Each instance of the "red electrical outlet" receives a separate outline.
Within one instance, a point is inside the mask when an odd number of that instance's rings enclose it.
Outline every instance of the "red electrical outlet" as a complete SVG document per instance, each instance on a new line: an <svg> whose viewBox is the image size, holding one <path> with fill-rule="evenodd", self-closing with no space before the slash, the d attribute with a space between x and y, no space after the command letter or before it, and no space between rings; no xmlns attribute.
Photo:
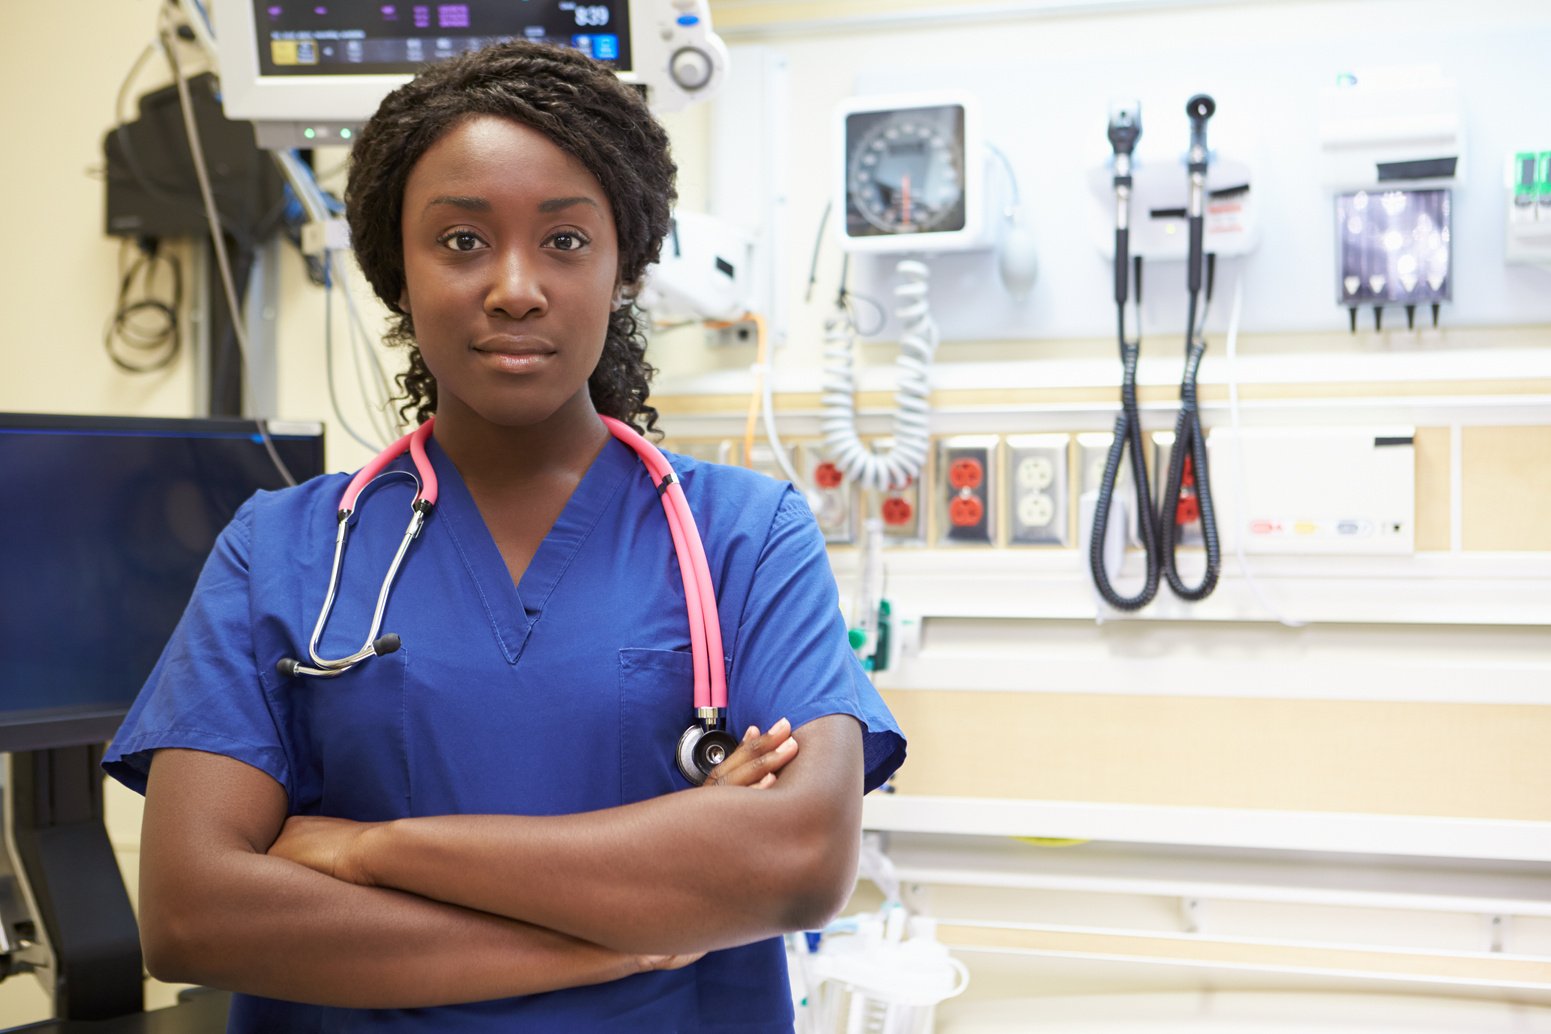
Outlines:
<svg viewBox="0 0 1551 1034"><path fill-rule="evenodd" d="M889 527L903 527L910 524L914 518L914 509L909 500L899 496L891 496L882 501L881 508L881 516L885 525Z"/></svg>
<svg viewBox="0 0 1551 1034"><path fill-rule="evenodd" d="M978 488L984 480L984 466L977 458L967 457L954 460L949 469L949 483L954 489L961 490L968 489L972 490Z"/></svg>
<svg viewBox="0 0 1551 1034"><path fill-rule="evenodd" d="M956 497L949 503L949 518L952 525L958 528L971 528L980 524L984 518L984 507L980 500L972 495Z"/></svg>
<svg viewBox="0 0 1551 1034"><path fill-rule="evenodd" d="M941 441L937 469L943 473L936 489L940 518L936 540L941 544L994 545L993 519L999 439L994 436L962 436Z"/></svg>
<svg viewBox="0 0 1551 1034"><path fill-rule="evenodd" d="M832 461L823 461L815 467L813 476L815 484L822 489L834 489L839 487L843 480L843 473Z"/></svg>

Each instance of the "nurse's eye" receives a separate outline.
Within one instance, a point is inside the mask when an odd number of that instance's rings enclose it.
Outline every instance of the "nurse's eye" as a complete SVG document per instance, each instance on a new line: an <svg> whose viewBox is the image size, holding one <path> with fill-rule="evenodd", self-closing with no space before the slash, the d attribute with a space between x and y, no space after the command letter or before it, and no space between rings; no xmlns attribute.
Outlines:
<svg viewBox="0 0 1551 1034"><path fill-rule="evenodd" d="M442 235L437 238L438 245L454 251L469 252L485 246L483 240L472 231L460 229L451 231Z"/></svg>
<svg viewBox="0 0 1551 1034"><path fill-rule="evenodd" d="M590 242L587 238L579 233L571 231L560 231L550 236L546 242L553 249L563 251L579 251Z"/></svg>

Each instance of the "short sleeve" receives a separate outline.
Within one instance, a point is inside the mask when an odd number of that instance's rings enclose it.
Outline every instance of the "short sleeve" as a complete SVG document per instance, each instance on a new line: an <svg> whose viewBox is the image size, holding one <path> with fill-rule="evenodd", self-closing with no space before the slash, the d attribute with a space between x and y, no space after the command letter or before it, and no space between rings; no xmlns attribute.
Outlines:
<svg viewBox="0 0 1551 1034"><path fill-rule="evenodd" d="M789 489L778 505L756 567L739 625L731 673L734 729L788 718L793 727L829 714L849 714L858 720L864 732L865 792L880 786L904 761L906 743L898 725L851 650L821 532L802 497Z"/></svg>
<svg viewBox="0 0 1551 1034"><path fill-rule="evenodd" d="M265 772L289 790L290 775L286 752L266 699L256 665L249 600L249 555L252 538L253 500L243 505L217 540L203 568L190 601L163 652L103 758L105 772L137 792L144 794L153 754L164 748L184 748L229 756Z"/></svg>

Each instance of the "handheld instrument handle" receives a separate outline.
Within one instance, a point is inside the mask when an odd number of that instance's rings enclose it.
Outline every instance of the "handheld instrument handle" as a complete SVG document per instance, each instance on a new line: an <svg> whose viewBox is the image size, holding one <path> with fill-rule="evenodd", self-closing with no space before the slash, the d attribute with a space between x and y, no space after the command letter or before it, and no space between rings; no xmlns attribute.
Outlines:
<svg viewBox="0 0 1551 1034"><path fill-rule="evenodd" d="M1206 175L1209 159L1206 137L1206 124L1215 112L1215 101L1208 94L1198 94L1187 100L1186 111L1191 127L1190 145L1187 161L1190 177L1190 194L1188 212L1189 247L1187 267L1188 290L1193 294L1200 292L1202 279L1202 257L1204 245L1204 202Z"/></svg>
<svg viewBox="0 0 1551 1034"><path fill-rule="evenodd" d="M1111 106L1107 135L1114 153L1114 169L1113 182L1116 194L1116 236L1114 262L1114 296L1117 305L1123 306L1127 299L1127 268L1129 253L1129 206L1132 183L1132 153L1141 134L1140 102Z"/></svg>
<svg viewBox="0 0 1551 1034"><path fill-rule="evenodd" d="M1215 112L1215 101L1210 95L1199 94L1192 97L1187 101L1186 110L1191 126L1191 133L1189 155L1189 169L1193 172L1203 172L1207 169L1208 153L1206 138L1206 124Z"/></svg>

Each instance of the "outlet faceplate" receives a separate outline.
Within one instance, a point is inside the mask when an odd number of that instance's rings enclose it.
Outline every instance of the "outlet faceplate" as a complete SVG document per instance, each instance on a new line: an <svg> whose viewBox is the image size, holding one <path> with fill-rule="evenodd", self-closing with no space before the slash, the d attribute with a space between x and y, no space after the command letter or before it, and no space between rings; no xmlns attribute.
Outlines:
<svg viewBox="0 0 1551 1034"><path fill-rule="evenodd" d="M1079 497L1099 490L1113 434L1105 432L1086 432L1077 435ZM1134 502L1136 493L1131 472L1131 457L1128 449L1122 460L1114 491L1117 496L1123 496ZM1127 530L1128 545L1139 547L1141 542L1138 523L1133 522ZM1132 504L1131 511L1136 512L1137 508Z"/></svg>
<svg viewBox="0 0 1551 1034"><path fill-rule="evenodd" d="M947 438L940 441L934 491L938 501L937 524L937 542L941 545L975 544L989 545L994 543L998 468L997 461L999 441L998 437L981 435Z"/></svg>
<svg viewBox="0 0 1551 1034"><path fill-rule="evenodd" d="M854 483L843 475L839 468L822 453L815 443L804 447L794 463L802 472L807 483L810 503L825 540L828 544L850 544L856 540L856 493Z"/></svg>
<svg viewBox="0 0 1551 1034"><path fill-rule="evenodd" d="M928 515L925 487L931 475L924 468L918 476L903 488L867 494L872 500L867 516L878 517L881 522L885 544L890 546L911 545L925 545ZM871 442L870 446L876 454L886 453L892 446L892 440L885 438Z"/></svg>
<svg viewBox="0 0 1551 1034"><path fill-rule="evenodd" d="M1151 436L1154 452L1154 512L1161 515L1162 504L1175 438L1173 431L1156 432ZM1197 503L1193 519L1181 526L1176 540L1179 544L1189 546L1201 546L1204 541ZM1193 487L1189 496L1194 497ZM1187 502L1183 505L1188 508L1191 504Z"/></svg>
<svg viewBox="0 0 1551 1034"><path fill-rule="evenodd" d="M1069 482L1068 459L1070 440L1066 434L1009 435L1005 440L1007 462L1005 480L1006 515L1009 545L1068 545L1070 541Z"/></svg>

